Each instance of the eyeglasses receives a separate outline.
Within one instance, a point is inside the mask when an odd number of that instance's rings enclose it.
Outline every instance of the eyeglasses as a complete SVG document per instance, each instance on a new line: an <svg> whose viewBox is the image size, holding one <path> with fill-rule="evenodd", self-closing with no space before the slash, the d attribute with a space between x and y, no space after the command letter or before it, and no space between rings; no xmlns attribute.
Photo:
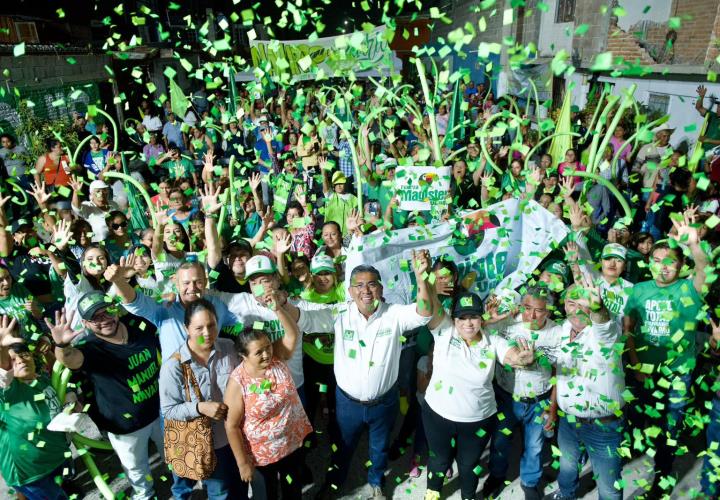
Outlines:
<svg viewBox="0 0 720 500"><path fill-rule="evenodd" d="M126 228L128 225L127 221L119 223L112 223L111 225L112 229L116 230L122 228Z"/></svg>
<svg viewBox="0 0 720 500"><path fill-rule="evenodd" d="M369 281L371 282L363 283L355 283L350 286L358 290L363 290L361 289L367 288L370 290L377 290L381 287L381 283L377 281Z"/></svg>

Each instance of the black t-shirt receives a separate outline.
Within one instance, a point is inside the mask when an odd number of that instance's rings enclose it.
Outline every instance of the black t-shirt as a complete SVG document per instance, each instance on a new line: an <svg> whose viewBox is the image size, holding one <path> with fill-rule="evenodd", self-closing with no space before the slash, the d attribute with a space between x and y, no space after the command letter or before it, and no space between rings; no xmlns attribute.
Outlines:
<svg viewBox="0 0 720 500"><path fill-rule="evenodd" d="M89 413L100 429L117 434L126 434L147 426L160 416L159 393L160 351L155 327L141 318L131 315L126 315L120 320L128 329L128 343L121 345L111 343L91 334L76 347L84 354L84 363L82 368L93 387L91 404Z"/></svg>
<svg viewBox="0 0 720 500"><path fill-rule="evenodd" d="M14 281L23 285L34 297L53 293L49 275L51 264L45 257L34 257L30 255L28 249L23 247L16 247L13 252L13 256L7 259L9 269Z"/></svg>
<svg viewBox="0 0 720 500"><path fill-rule="evenodd" d="M248 282L242 284L237 281L232 271L224 262L220 262L215 268L211 270L209 274L210 278L210 287L222 292L235 293L250 293L250 287Z"/></svg>

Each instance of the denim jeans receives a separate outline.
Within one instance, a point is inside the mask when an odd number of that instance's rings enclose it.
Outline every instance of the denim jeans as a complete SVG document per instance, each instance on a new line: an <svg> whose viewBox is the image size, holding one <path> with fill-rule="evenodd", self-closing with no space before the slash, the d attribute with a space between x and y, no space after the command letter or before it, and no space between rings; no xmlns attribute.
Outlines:
<svg viewBox="0 0 720 500"><path fill-rule="evenodd" d="M709 416L709 421L706 433L707 448L701 476L701 483L702 491L708 498L715 499L720 498L720 472L720 448L715 448L720 446L720 397L716 394L712 402L712 406Z"/></svg>
<svg viewBox="0 0 720 500"><path fill-rule="evenodd" d="M522 425L524 432L524 448L520 463L520 475L522 486L534 487L539 484L542 474L542 454L544 441L542 413L549 403L547 400L533 403L524 403L514 400L512 395L497 386L495 391L498 407L498 414L502 413L505 418L499 422L492 436L489 469L491 476L505 479L509 465L508 461L513 441L513 432L518 425Z"/></svg>
<svg viewBox="0 0 720 500"><path fill-rule="evenodd" d="M336 470L331 471L328 478L330 484L334 484L339 488L345 480L348 472L348 468L360 435L364 427L368 426L369 436L369 459L371 464L368 470L368 483L372 486L382 486L383 478L387 467L389 442L392 430L398 414L399 406L399 394L396 386L380 397L380 401L372 406L367 406L349 399L338 386L336 390L336 418L341 437L341 446L337 453Z"/></svg>
<svg viewBox="0 0 720 500"><path fill-rule="evenodd" d="M69 462L65 462L42 478L22 486L11 486L15 491L24 495L27 500L66 500L68 496L56 481L56 478L61 477L65 468L71 468Z"/></svg>
<svg viewBox="0 0 720 500"><path fill-rule="evenodd" d="M592 423L580 422L569 423L566 416L560 418L558 437L558 444L561 453L559 473L557 479L562 499L574 499L579 482L579 473L581 469L580 458L583 448L587 451L595 475L598 489L599 500L622 500L622 490L615 487L614 483L621 480L622 465L620 456L617 451L623 440L624 420L620 419L605 423L594 421Z"/></svg>
<svg viewBox="0 0 720 500"><path fill-rule="evenodd" d="M231 500L248 498L248 483L241 481L238 467L231 446L227 446L215 450L217 461L217 465L211 477L202 481L209 500ZM173 484L170 490L176 500L188 500L196 483L194 480L178 477L173 472Z"/></svg>
<svg viewBox="0 0 720 500"><path fill-rule="evenodd" d="M158 417L154 422L134 432L126 434L116 434L108 433L108 438L126 473L128 480L133 488L133 500L151 500L155 495L151 470L148 459L149 451L149 441L153 440L162 458L164 459L162 420Z"/></svg>

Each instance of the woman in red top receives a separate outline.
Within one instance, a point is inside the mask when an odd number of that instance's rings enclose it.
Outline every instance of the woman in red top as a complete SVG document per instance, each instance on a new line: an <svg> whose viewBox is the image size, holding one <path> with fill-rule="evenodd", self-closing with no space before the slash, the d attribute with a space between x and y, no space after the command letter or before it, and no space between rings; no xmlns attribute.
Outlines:
<svg viewBox="0 0 720 500"><path fill-rule="evenodd" d="M302 497L300 474L302 466L302 446L304 438L311 432L312 428L303 408L286 362L292 356L299 333L297 325L287 308L287 295L274 291L268 291L268 306L275 311L284 331L284 336L272 344L265 331L252 329L240 335L238 339L238 348L242 361L232 374L225 393L225 403L229 407L225 426L229 441L236 459L242 480L250 482L256 469L263 477L266 487L266 498L273 499L279 498L278 485L284 500L298 499Z"/></svg>
<svg viewBox="0 0 720 500"><path fill-rule="evenodd" d="M61 142L57 139L49 139L47 143L47 153L39 158L36 163L34 176L35 182L39 185L43 182L48 186L68 186L70 182L70 161L67 155L64 155ZM42 178L39 176L42 172Z"/></svg>

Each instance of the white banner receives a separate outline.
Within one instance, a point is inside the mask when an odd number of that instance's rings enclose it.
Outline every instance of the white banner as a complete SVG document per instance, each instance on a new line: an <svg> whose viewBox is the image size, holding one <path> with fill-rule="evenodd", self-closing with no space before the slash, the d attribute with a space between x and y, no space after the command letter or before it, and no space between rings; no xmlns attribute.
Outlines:
<svg viewBox="0 0 720 500"><path fill-rule="evenodd" d="M552 249L552 244L561 242L569 232L565 224L534 201L527 202L511 199L492 205L485 209L464 213L459 229L454 222L444 222L394 231L389 234L380 232L353 239L346 264L346 286L352 269L361 264L372 265L380 272L384 288L384 297L388 303L410 304L414 299L413 289L415 279L410 264L413 250L428 249L433 260L442 255L454 260L460 270L460 279L474 272L476 276L472 290L484 298L496 289L516 289L526 281L544 258ZM456 237L461 232L466 236L461 238Z"/></svg>
<svg viewBox="0 0 720 500"><path fill-rule="evenodd" d="M386 27L382 26L368 32L363 31L331 37L320 38L313 40L266 41L262 40L250 40L250 47L253 66L269 73L275 79L283 79L281 75L285 74L296 80L305 80L326 77L347 77L351 70L357 77L374 76L386 76L401 71L401 62L389 47L386 37ZM243 79L241 74L238 79Z"/></svg>
<svg viewBox="0 0 720 500"><path fill-rule="evenodd" d="M400 202L399 209L410 211L429 211L433 209L444 209L447 205L447 198L450 185L450 167L414 166L397 166L394 180L396 192Z"/></svg>

